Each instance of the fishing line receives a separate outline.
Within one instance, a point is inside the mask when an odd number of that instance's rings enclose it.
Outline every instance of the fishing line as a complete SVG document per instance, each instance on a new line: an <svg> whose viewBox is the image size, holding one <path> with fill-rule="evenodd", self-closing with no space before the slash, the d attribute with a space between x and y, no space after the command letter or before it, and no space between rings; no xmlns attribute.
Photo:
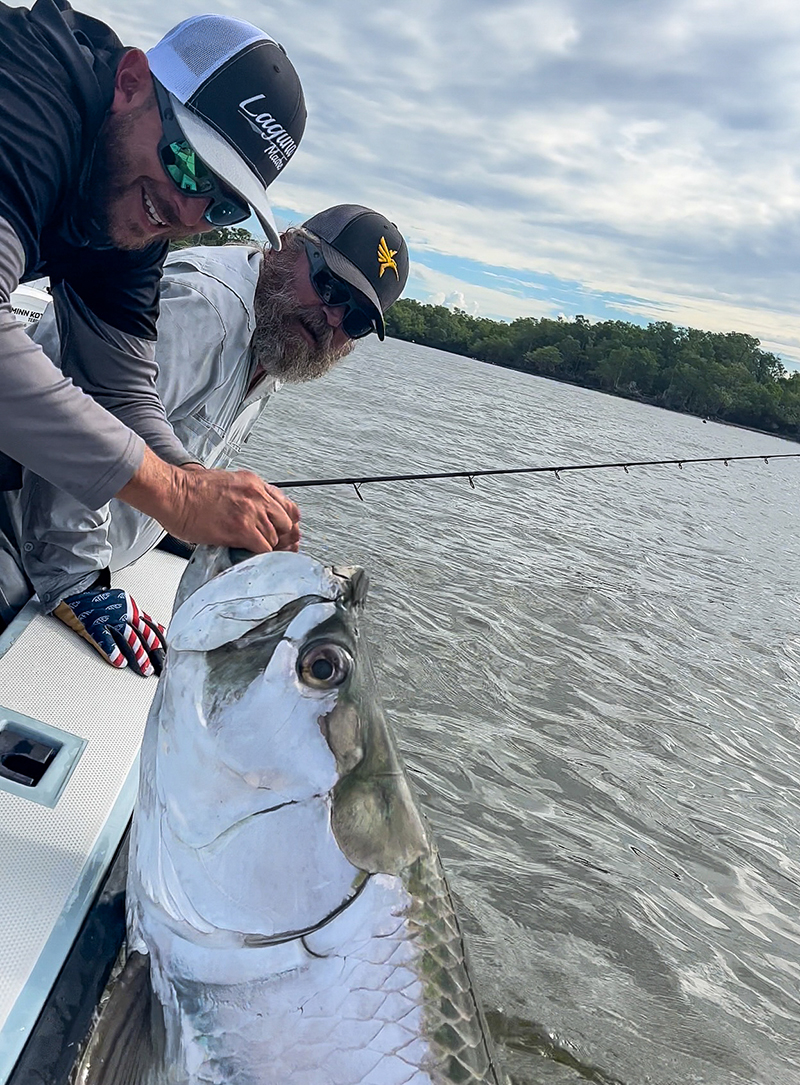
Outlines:
<svg viewBox="0 0 800 1085"><path fill-rule="evenodd" d="M800 453L788 454L749 455L658 460L571 464L533 467L481 469L461 471L314 479L280 481L272 484L282 489L297 487L315 487L341 485L352 485L359 499L364 501L359 488L366 483L389 482L458 478L466 478L474 490L474 479L479 477L521 474L552 473L558 480L561 473L576 471L586 471L608 469L622 469L627 473L632 467L666 466L676 466L680 469L689 464L722 463L726 466L735 461L763 460L766 465L773 459L800 458Z"/></svg>

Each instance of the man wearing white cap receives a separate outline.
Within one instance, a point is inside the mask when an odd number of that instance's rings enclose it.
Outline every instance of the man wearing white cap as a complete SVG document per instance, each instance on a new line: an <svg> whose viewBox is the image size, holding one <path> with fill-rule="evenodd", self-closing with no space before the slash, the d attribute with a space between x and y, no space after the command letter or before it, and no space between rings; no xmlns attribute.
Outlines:
<svg viewBox="0 0 800 1085"><path fill-rule="evenodd" d="M38 0L31 9L0 6L0 404L0 487L14 489L24 465L92 508L115 496L156 518L174 535L192 541L245 547L254 551L297 547L299 514L293 502L249 472L206 471L175 437L156 392L154 355L159 280L169 241L257 215L273 244L280 245L265 190L290 160L305 128L305 105L300 81L281 47L253 25L219 15L199 16L175 27L149 54L124 48L107 25L72 10L66 0ZM27 336L11 311L10 294L21 281L50 276L61 342L63 374ZM80 374L83 392L64 376Z"/></svg>

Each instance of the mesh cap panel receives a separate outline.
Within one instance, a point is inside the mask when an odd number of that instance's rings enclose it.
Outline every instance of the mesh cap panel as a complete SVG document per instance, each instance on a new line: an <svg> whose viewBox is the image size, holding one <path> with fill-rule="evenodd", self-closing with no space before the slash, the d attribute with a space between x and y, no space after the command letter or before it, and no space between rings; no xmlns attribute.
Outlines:
<svg viewBox="0 0 800 1085"><path fill-rule="evenodd" d="M249 23L221 16L203 15L184 21L165 36L148 54L152 69L157 78L184 104L207 78L252 43L273 40L261 30Z"/></svg>

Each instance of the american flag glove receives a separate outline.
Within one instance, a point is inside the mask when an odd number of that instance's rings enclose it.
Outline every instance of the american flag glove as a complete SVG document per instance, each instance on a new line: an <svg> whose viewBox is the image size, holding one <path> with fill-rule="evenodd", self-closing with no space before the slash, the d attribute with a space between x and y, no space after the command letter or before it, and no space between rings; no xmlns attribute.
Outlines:
<svg viewBox="0 0 800 1085"><path fill-rule="evenodd" d="M91 644L111 665L120 668L128 666L143 676L162 673L165 653L165 628L140 609L131 595L122 589L94 587L65 598L52 613Z"/></svg>

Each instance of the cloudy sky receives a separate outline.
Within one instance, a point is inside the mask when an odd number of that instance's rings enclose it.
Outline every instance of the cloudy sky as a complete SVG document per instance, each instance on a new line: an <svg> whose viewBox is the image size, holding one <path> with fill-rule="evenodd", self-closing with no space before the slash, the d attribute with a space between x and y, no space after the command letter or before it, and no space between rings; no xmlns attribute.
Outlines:
<svg viewBox="0 0 800 1085"><path fill-rule="evenodd" d="M128 44L149 47L176 21L204 10L225 12L256 23L281 41L302 78L310 115L303 143L285 174L269 191L280 222L297 221L334 202L359 202L375 207L397 222L409 242L413 269L406 294L494 318L583 314L593 319L664 320L714 331L747 331L793 366L800 362L800 9L792 0L524 0L385 0L380 4L359 0L241 0L173 0L168 4L144 0L125 6L105 0L74 0L75 7L106 19Z"/></svg>

